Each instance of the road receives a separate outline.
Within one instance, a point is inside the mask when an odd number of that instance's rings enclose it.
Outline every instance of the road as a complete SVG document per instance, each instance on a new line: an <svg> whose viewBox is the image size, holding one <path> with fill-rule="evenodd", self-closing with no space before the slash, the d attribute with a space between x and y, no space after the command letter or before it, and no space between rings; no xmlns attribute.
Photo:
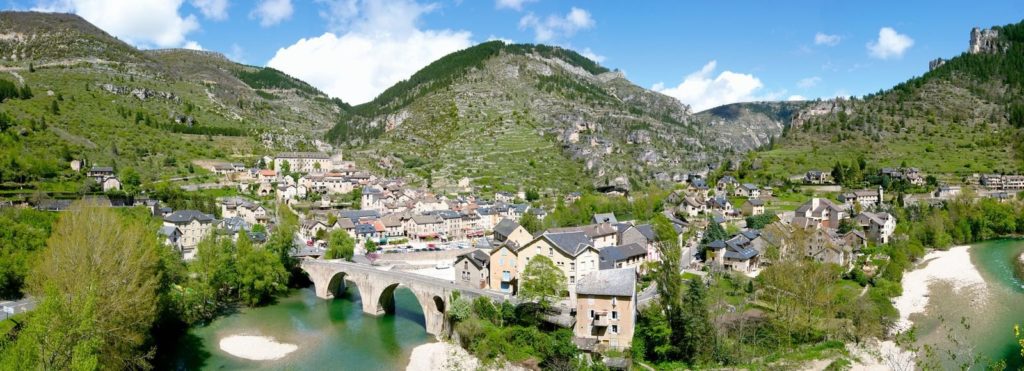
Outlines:
<svg viewBox="0 0 1024 371"><path fill-rule="evenodd" d="M29 297L14 301L4 301L0 302L0 311L3 321L14 315L30 311L34 309L37 303L36 299Z"/></svg>

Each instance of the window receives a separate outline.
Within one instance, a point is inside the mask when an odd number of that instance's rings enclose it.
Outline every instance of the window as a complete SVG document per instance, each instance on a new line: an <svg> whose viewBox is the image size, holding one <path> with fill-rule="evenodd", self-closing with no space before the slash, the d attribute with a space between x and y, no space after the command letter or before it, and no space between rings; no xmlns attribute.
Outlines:
<svg viewBox="0 0 1024 371"><path fill-rule="evenodd" d="M549 252L548 252L549 257L553 257L553 248L551 247L549 247Z"/></svg>
<svg viewBox="0 0 1024 371"><path fill-rule="evenodd" d="M617 334L618 332L618 325L611 325L611 333L613 334Z"/></svg>
<svg viewBox="0 0 1024 371"><path fill-rule="evenodd" d="M618 316L618 312L616 311L611 311L611 319L615 320L619 319Z"/></svg>
<svg viewBox="0 0 1024 371"><path fill-rule="evenodd" d="M576 276L569 276L569 283L572 284L575 282L574 277Z"/></svg>
<svg viewBox="0 0 1024 371"><path fill-rule="evenodd" d="M590 311L589 309L589 316L592 320L595 316L595 312L592 308Z"/></svg>

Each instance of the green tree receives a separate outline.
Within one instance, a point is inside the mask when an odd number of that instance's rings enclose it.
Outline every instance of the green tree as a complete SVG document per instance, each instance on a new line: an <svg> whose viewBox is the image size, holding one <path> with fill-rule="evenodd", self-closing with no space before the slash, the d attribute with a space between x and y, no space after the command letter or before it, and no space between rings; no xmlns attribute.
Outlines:
<svg viewBox="0 0 1024 371"><path fill-rule="evenodd" d="M0 368L14 370L38 369L43 370L99 370L100 350L103 338L97 331L97 325L91 319L96 317L97 296L95 292L89 292L84 295L82 305L72 305L64 300L52 299L61 295L52 284L47 286L44 298L36 309L30 313L23 330L18 332L17 341L0 351Z"/></svg>
<svg viewBox="0 0 1024 371"><path fill-rule="evenodd" d="M522 273L520 284L519 296L526 300L535 301L545 307L550 304L550 299L555 298L562 297L562 293L566 290L566 279L564 273L554 264L552 260L542 255L537 255L531 259Z"/></svg>
<svg viewBox="0 0 1024 371"><path fill-rule="evenodd" d="M245 233L240 233L236 244L237 254L238 293L241 301L252 307L270 301L273 297L287 290L288 272L276 255L271 251L261 248L254 247Z"/></svg>
<svg viewBox="0 0 1024 371"><path fill-rule="evenodd" d="M681 305L684 315L681 328L673 328L673 341L679 346L679 350L685 359L692 364L703 364L711 362L715 356L717 343L717 335L716 330L710 319L710 314L706 304L706 292L703 284L698 280L691 280Z"/></svg>
<svg viewBox="0 0 1024 371"><path fill-rule="evenodd" d="M354 255L355 242L348 233L348 232L341 229L338 229L331 232L328 238L328 248L324 256L325 259L343 259L351 261Z"/></svg>
<svg viewBox="0 0 1024 371"><path fill-rule="evenodd" d="M702 240L702 244L706 245L711 242L718 240L724 240L729 238L729 236L725 230L720 224L713 221L714 220L709 219L708 223L709 222Z"/></svg>
<svg viewBox="0 0 1024 371"><path fill-rule="evenodd" d="M537 217L537 216L530 212L526 212L520 219L519 223L525 229L532 234L536 233L543 229L541 222Z"/></svg>
<svg viewBox="0 0 1024 371"><path fill-rule="evenodd" d="M373 253L378 251L379 247L377 243L370 239L367 239L364 244L364 247L367 253Z"/></svg>
<svg viewBox="0 0 1024 371"><path fill-rule="evenodd" d="M8 208L0 210L0 299L17 299L22 297L25 281L33 265L38 261L39 253L46 245L56 214L28 209L17 209Z"/></svg>
<svg viewBox="0 0 1024 371"><path fill-rule="evenodd" d="M762 229L766 226L776 221L777 219L775 215L770 213L765 214L757 215L747 217L746 220L747 228L752 229Z"/></svg>
<svg viewBox="0 0 1024 371"><path fill-rule="evenodd" d="M540 195L537 190L533 189L529 189L525 191L525 193L526 201L530 202L535 201L540 199Z"/></svg>
<svg viewBox="0 0 1024 371"><path fill-rule="evenodd" d="M159 260L157 250L161 248L154 235L134 220L126 220L113 210L94 203L78 202L58 218L39 266L35 267L29 281L29 290L34 296L43 298L42 312L53 316L32 316L24 325L30 335L18 338L15 349L30 349L26 352L17 351L14 362L32 369L103 368L112 369L146 368L152 353L147 347L150 329L156 319Z"/></svg>

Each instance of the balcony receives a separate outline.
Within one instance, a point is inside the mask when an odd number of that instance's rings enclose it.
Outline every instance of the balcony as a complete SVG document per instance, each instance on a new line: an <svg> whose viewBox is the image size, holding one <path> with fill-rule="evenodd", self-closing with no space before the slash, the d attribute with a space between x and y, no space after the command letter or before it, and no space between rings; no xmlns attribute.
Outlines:
<svg viewBox="0 0 1024 371"><path fill-rule="evenodd" d="M609 316L608 312L597 312L594 317L592 325L596 327L607 327L609 324Z"/></svg>

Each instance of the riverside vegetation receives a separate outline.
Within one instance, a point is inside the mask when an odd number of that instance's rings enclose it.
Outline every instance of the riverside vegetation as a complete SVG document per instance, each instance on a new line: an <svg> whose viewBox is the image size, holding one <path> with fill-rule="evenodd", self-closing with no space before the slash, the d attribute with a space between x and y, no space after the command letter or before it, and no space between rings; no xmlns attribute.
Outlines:
<svg viewBox="0 0 1024 371"><path fill-rule="evenodd" d="M169 339L193 324L204 322L230 311L237 305L255 306L269 303L289 286L295 263L287 254L291 247L290 232L296 226L284 223L265 245L255 247L243 236L235 243L222 238L205 241L198 258L187 264L155 238L156 223L145 208L111 209L84 201L76 203L53 221L47 214L21 219L1 239L5 254L0 266L9 267L16 279L5 281L5 297L18 297L23 291L41 299L37 310L15 318L16 325L0 342L0 364L5 369L104 369L149 368L158 352L160 339ZM30 271L25 280L19 273ZM39 243L45 239L45 248Z"/></svg>

